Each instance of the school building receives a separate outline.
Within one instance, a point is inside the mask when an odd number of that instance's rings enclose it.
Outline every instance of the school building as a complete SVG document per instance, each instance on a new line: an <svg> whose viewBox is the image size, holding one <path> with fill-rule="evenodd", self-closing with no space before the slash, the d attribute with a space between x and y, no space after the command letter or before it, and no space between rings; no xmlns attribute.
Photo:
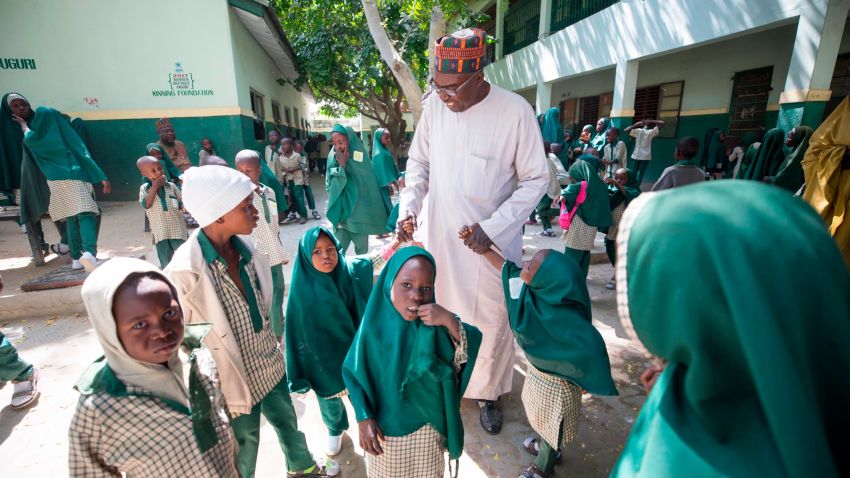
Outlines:
<svg viewBox="0 0 850 478"><path fill-rule="evenodd" d="M49 106L85 121L90 151L112 182L114 192L110 199L123 200L136 198L141 179L135 167L135 159L144 154L145 144L159 140L153 121L161 117L171 117L178 140L185 142L192 162L197 163L201 139L208 136L214 143L217 154L231 161L238 150L245 148L263 149L267 131L274 127L291 136L304 137L310 126L310 111L315 99L307 86L298 91L291 83L298 77L296 58L275 14L265 0L172 0L157 2L142 2L131 0L3 0L0 4L0 18L10 19L0 33L0 94L11 91L22 93L35 106Z"/></svg>
<svg viewBox="0 0 850 478"><path fill-rule="evenodd" d="M560 107L562 125L577 133L584 124L595 124L599 117L612 117L613 124L623 127L645 118L660 118L668 123L653 144L653 160L647 172L647 179L655 179L672 161L676 138L695 136L702 142L705 131L715 126L727 131L732 141L744 131L778 127L787 131L799 123L815 127L850 91L850 36L847 29L848 0L498 0L478 4L492 19L482 27L497 38L493 63L484 71L489 82L521 94L541 113L553 106Z"/></svg>

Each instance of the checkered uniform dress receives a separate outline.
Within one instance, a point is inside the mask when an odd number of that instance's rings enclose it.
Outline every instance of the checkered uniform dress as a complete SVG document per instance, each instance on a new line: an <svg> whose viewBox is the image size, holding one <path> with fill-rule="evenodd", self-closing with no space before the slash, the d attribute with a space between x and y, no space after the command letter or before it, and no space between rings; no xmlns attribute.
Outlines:
<svg viewBox="0 0 850 478"><path fill-rule="evenodd" d="M95 202L93 184L77 180L62 180L52 181L48 180L47 183L51 194L48 208L48 212L52 221L59 221L63 219L83 213L90 213L99 214L100 210Z"/></svg>
<svg viewBox="0 0 850 478"><path fill-rule="evenodd" d="M255 191L253 198L253 204L259 214L259 219L254 229L251 234L257 241L257 250L262 253L268 256L270 266L274 266L284 263L289 262L291 258L288 253L284 249L279 236L279 228L275 192L270 188L260 185ZM270 216L266 222L266 214ZM263 197L265 197L265 206L264 204Z"/></svg>
<svg viewBox="0 0 850 478"><path fill-rule="evenodd" d="M251 406L255 405L282 380L285 374L285 363L280 345L273 332L268 317L268 308L264 306L253 261L245 265L258 306L263 317L263 328L258 332L254 332L248 303L239 289L226 272L226 265L222 260L218 259L208 264L216 292L223 307L239 348L247 374L246 378L252 401Z"/></svg>
<svg viewBox="0 0 850 478"><path fill-rule="evenodd" d="M577 213L573 217L569 228L562 236L565 246L573 249L589 251L593 249L595 239L597 232L597 228L586 224Z"/></svg>
<svg viewBox="0 0 850 478"><path fill-rule="evenodd" d="M531 427L553 448L559 448L566 445L577 436L581 402L581 392L579 387L559 377L541 372L529 363L521 398ZM560 434L561 442L557 443Z"/></svg>
<svg viewBox="0 0 850 478"><path fill-rule="evenodd" d="M621 202L616 208L611 211L612 217L612 224L609 228L606 237L609 240L615 240L617 236L618 227L621 219L625 210L625 202Z"/></svg>
<svg viewBox="0 0 850 478"><path fill-rule="evenodd" d="M164 210L158 192L150 208L145 208L145 213L149 221L153 243L155 244L164 240L186 240L188 236L185 219L180 209L181 193L178 187L171 182L165 182L164 188L168 210ZM140 187L139 200L144 208L146 197L152 185L145 183Z"/></svg>
<svg viewBox="0 0 850 478"><path fill-rule="evenodd" d="M197 350L198 369L202 384L211 397L213 422L219 438L219 443L202 455L196 444L191 417L170 407L154 395L114 397L102 391L81 397L70 426L69 471L70 477L113 477L122 475L142 478L181 477L238 477L235 461L237 445L228 421L225 401L218 384L219 378L210 354L205 350ZM127 385L128 392L136 394L149 394L143 388Z"/></svg>
<svg viewBox="0 0 850 478"><path fill-rule="evenodd" d="M443 478L445 469L445 439L429 423L410 434L398 437L386 436L382 446L384 453L380 455L366 455L367 477L373 478ZM455 349L454 365L457 370L468 360L466 332L461 325L460 330L460 340Z"/></svg>

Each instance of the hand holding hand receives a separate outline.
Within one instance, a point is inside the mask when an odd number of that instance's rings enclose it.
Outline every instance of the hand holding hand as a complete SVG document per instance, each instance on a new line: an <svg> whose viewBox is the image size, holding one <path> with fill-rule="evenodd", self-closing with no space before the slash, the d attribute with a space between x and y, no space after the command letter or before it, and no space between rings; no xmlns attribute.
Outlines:
<svg viewBox="0 0 850 478"><path fill-rule="evenodd" d="M416 215L411 211L409 209L404 217L400 217L397 223L397 228L396 232L399 238L403 242L408 242L413 240L413 233L415 230Z"/></svg>
<svg viewBox="0 0 850 478"><path fill-rule="evenodd" d="M361 448L368 453L374 455L380 455L384 452L380 443L385 441L384 436L377 423L374 419L366 419L358 423L360 442Z"/></svg>
<svg viewBox="0 0 850 478"><path fill-rule="evenodd" d="M464 244L469 247L475 252L479 254L485 253L493 244L493 242L482 229L478 223L476 223L469 227L471 232L468 237L464 240Z"/></svg>
<svg viewBox="0 0 850 478"><path fill-rule="evenodd" d="M459 240L460 239L465 241L469 236L470 236L472 232L469 226L463 225L465 226L462 226L458 233Z"/></svg>

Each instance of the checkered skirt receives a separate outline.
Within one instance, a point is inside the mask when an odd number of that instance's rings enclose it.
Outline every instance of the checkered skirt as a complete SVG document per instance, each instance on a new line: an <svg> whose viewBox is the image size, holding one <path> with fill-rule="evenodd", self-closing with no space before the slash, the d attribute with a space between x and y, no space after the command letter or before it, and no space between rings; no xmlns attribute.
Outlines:
<svg viewBox="0 0 850 478"><path fill-rule="evenodd" d="M619 204L616 208L611 211L612 217L612 225L610 226L606 235L606 238L610 240L615 240L617 236L617 233L622 216L625 210L625 202Z"/></svg>
<svg viewBox="0 0 850 478"><path fill-rule="evenodd" d="M542 372L529 364L525 381L521 396L530 425L544 440L554 448L567 445L577 436L581 402L581 392L579 387L559 377ZM559 435L562 443L557 444Z"/></svg>
<svg viewBox="0 0 850 478"><path fill-rule="evenodd" d="M95 201L94 194L94 190L92 184L78 180L60 180L52 181L48 180L47 183L51 194L48 208L48 212L53 221L59 221L63 219L83 213L90 213L99 214L100 211Z"/></svg>
<svg viewBox="0 0 850 478"><path fill-rule="evenodd" d="M577 214L574 215L569 228L566 232L562 234L562 238L566 247L578 250L584 250L588 251L593 249L595 239L597 232L597 227L587 225Z"/></svg>
<svg viewBox="0 0 850 478"><path fill-rule="evenodd" d="M378 456L366 454L367 476L373 478L442 478L444 474L446 457L443 437L430 425L426 425L412 433L398 438L387 436L382 446L384 453Z"/></svg>

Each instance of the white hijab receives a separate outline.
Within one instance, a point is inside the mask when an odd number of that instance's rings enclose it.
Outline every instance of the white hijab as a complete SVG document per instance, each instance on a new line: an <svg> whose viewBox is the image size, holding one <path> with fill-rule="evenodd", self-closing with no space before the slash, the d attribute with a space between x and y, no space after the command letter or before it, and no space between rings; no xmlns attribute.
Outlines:
<svg viewBox="0 0 850 478"><path fill-rule="evenodd" d="M177 351L169 358L167 366L139 361L128 355L118 337L115 321L112 311L113 299L116 291L131 274L154 272L174 291L174 286L160 270L148 262L137 259L117 257L106 262L91 273L82 286L81 295L91 323L104 351L107 363L118 379L126 384L140 387L160 397L172 400L188 406L188 383L183 374L184 367Z"/></svg>

